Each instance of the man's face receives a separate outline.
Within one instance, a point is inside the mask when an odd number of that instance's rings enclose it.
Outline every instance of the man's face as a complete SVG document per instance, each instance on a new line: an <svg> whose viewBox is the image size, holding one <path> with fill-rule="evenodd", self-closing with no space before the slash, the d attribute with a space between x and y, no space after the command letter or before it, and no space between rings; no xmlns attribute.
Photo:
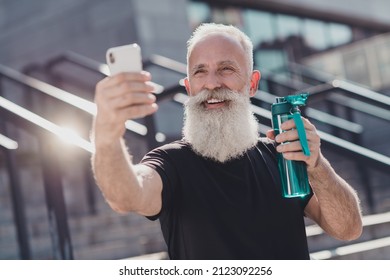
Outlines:
<svg viewBox="0 0 390 280"><path fill-rule="evenodd" d="M224 88L239 92L243 92L248 89L248 85L250 85L253 73L248 73L248 65L245 52L241 44L235 39L222 34L210 34L196 44L189 58L188 65L188 79L186 82L186 87L189 95L192 96L196 95L201 91L206 89L211 91L217 89ZM204 106L208 109L214 109L226 106L228 104L223 100L212 99L204 102ZM255 93L251 90L250 94L253 95Z"/></svg>
<svg viewBox="0 0 390 280"><path fill-rule="evenodd" d="M189 76L186 82L186 87L190 97L185 106L185 121L183 129L183 135L197 153L203 156L220 162L224 162L241 156L248 149L256 145L258 138L257 128L258 124L250 109L249 97L255 93L260 73L255 71L252 75L248 74L248 65L246 59L245 52L240 44L233 39L220 35L210 35L196 44L189 58Z"/></svg>

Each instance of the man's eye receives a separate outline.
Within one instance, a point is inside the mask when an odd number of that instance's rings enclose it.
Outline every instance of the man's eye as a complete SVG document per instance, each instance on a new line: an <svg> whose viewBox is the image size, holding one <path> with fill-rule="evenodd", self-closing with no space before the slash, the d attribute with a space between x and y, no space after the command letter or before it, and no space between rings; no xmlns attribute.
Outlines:
<svg viewBox="0 0 390 280"><path fill-rule="evenodd" d="M235 70L231 67L223 67L221 70L224 72L232 72Z"/></svg>
<svg viewBox="0 0 390 280"><path fill-rule="evenodd" d="M199 69L201 70L196 70L194 73L194 75L201 74L207 72L203 69Z"/></svg>

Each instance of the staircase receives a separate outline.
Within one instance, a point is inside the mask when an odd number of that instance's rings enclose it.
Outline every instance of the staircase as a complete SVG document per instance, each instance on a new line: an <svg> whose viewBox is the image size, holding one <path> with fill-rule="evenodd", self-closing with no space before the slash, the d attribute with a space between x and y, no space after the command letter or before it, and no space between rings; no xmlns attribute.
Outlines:
<svg viewBox="0 0 390 280"><path fill-rule="evenodd" d="M11 112L5 106L0 106L0 114L5 122L0 132L17 141L19 146L16 150L3 147L0 154L0 259L20 259L22 254L19 249L20 233L16 225L12 208L15 202L11 195L16 188L7 169L10 165L9 158L13 159L13 166L18 175L20 192L16 200L24 204L25 232L29 249L24 255L32 259L52 259L68 257L79 259L118 259L144 256L158 252L165 252L165 245L161 236L159 223L150 221L136 214L119 215L110 209L95 185L89 170L90 144L87 140L92 116L95 109L92 99L93 88L96 81L105 75L106 71L103 65L75 54L69 53L51 60L48 64L28 67L24 74L5 67L0 68L1 77L22 86L20 102L32 115L20 116L18 110ZM260 130L263 134L270 126L269 107L276 95L285 95L287 91L309 90L313 97L305 113L321 130L323 136L323 151L334 167L348 182L355 186L362 200L366 226L363 235L359 240L349 243L332 240L308 221L309 246L313 257L318 259L327 258L388 258L388 213L381 216L367 216L373 213L385 213L390 211L390 192L387 187L390 151L386 139L389 132L387 118L390 106L384 94L384 102L376 102L351 90L331 86L331 82L310 83L269 73L262 76L272 94L262 89L253 100L253 110L261 122ZM147 150L179 136L180 130L175 133L160 130L152 117L141 121L128 121L126 138L137 162ZM180 114L181 104L185 99L181 85L176 84L164 88L157 96L159 102L166 102ZM62 122L64 117L68 120L73 120L79 124L81 139L68 139L72 144L65 146L56 140L62 135L54 124ZM154 56L143 63L145 67L151 66L167 69L179 77L185 77L185 65L159 56ZM67 63L94 77L91 84L69 81L69 77L61 74L58 69L62 63ZM53 188L58 191L62 189L65 211L58 208L48 211L45 199ZM344 101L363 100L378 111L383 110L382 118L370 115L356 107L355 103L348 104ZM68 237L57 231L61 217L66 219L71 244L64 244ZM6 99L13 95L14 86L6 85L1 92ZM53 166L42 161L43 157L53 162ZM347 246L361 244L360 249L352 248ZM151 256L166 258L165 253ZM61 249L72 248L72 254ZM33 122L36 116L44 117ZM374 249L364 251L361 247ZM374 241L371 247L366 242ZM51 159L54 153L58 159ZM52 168L53 172L43 172Z"/></svg>
<svg viewBox="0 0 390 280"><path fill-rule="evenodd" d="M390 259L390 239L389 234L390 216L390 212L386 212L378 214L368 215L363 218L363 234L359 239L351 242L338 241L329 237L316 225L307 226L306 232L307 231L309 247L311 252L311 257L314 259L354 259L358 260L381 259Z"/></svg>
<svg viewBox="0 0 390 280"><path fill-rule="evenodd" d="M159 223L150 221L145 218L135 214L120 215L114 212L106 203L97 187L94 188L94 213L88 208L85 175L81 170L81 163L76 161L66 162L67 169L62 176L64 195L66 204L69 228L73 250L73 258L78 259L119 259L151 253L165 250L165 245L161 236ZM26 217L31 259L53 259L57 258L53 248L52 237L50 233L53 229L49 223L47 207L45 201L45 194L39 162L33 160L25 162L19 165L20 174L24 205ZM0 181L1 206L0 217L0 259L20 259L16 229L13 217L9 186L4 168L1 168Z"/></svg>

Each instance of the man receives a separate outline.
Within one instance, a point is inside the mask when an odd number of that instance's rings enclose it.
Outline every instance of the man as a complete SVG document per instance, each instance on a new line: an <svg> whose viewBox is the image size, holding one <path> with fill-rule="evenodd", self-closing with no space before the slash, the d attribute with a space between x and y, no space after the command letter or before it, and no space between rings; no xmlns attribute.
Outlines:
<svg viewBox="0 0 390 280"><path fill-rule="evenodd" d="M293 121L286 121L281 128L287 131L275 137L271 130L267 135L269 140L259 139L257 131L257 123L250 110L248 99L256 93L261 73L253 69L252 44L248 37L235 27L216 24L205 24L198 27L188 42L188 76L185 80L186 89L190 97L185 107L185 121L182 139L149 152L139 164L133 164L124 143L125 121L155 113L157 109L154 96L150 93L153 89L149 82L151 78L150 73L124 73L104 79L97 85L95 98L98 109L92 135L96 148L93 158L93 168L97 182L110 206L118 212L136 212L151 219L159 219L171 259L309 259L303 216L307 216L316 222L330 235L338 239L351 240L359 237L362 230L361 214L356 193L346 182L337 175L320 151L320 140L315 128L307 119L303 119L311 155L303 155ZM275 156L278 151L287 159L305 161L313 193L305 198L282 198ZM283 142L290 142L283 145L276 145Z"/></svg>

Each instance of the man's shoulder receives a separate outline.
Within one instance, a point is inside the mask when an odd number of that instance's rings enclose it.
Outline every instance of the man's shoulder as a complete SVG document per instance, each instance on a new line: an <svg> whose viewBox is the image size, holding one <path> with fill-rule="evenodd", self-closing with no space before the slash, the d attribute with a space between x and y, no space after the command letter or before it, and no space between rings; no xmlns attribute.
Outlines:
<svg viewBox="0 0 390 280"><path fill-rule="evenodd" d="M166 156L170 157L179 155L187 153L192 151L191 147L190 146L186 141L182 140L177 140L163 145L154 149L147 153L145 157L161 156L165 157Z"/></svg>
<svg viewBox="0 0 390 280"><path fill-rule="evenodd" d="M275 141L270 139L266 137L260 137L257 144L258 147L262 147L260 146L267 147L269 149L274 150L276 146L276 142Z"/></svg>
<svg viewBox="0 0 390 280"><path fill-rule="evenodd" d="M181 139L182 140L177 140L163 145L155 149L155 150L168 151L166 152L173 151L190 149L190 145L185 140Z"/></svg>
<svg viewBox="0 0 390 280"><path fill-rule="evenodd" d="M275 158L277 153L276 148L276 142L266 137L261 137L263 138L259 138L259 140L257 144L257 149L264 153L262 154L267 154L271 156L273 158Z"/></svg>

